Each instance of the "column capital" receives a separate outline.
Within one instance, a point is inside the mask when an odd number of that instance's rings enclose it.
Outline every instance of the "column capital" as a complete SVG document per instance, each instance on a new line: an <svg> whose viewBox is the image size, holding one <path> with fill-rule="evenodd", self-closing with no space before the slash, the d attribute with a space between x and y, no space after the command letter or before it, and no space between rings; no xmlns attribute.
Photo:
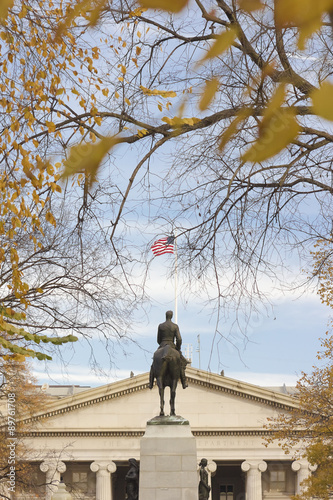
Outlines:
<svg viewBox="0 0 333 500"><path fill-rule="evenodd" d="M217 465L215 461L211 460L208 460L207 467L207 468L211 475L213 475L215 474L217 469Z"/></svg>
<svg viewBox="0 0 333 500"><path fill-rule="evenodd" d="M292 461L291 467L293 471L297 472L301 470L313 472L317 470L317 465L313 465L311 464L306 460L297 460L293 462Z"/></svg>
<svg viewBox="0 0 333 500"><path fill-rule="evenodd" d="M46 460L40 464L40 470L45 473L50 472L54 473L57 472L62 473L66 471L66 466L64 462L58 460L54 460L50 459L51 460Z"/></svg>
<svg viewBox="0 0 333 500"><path fill-rule="evenodd" d="M242 461L241 468L243 472L247 472L251 470L261 472L265 472L267 469L267 464L265 461L261 460L247 460L243 462Z"/></svg>
<svg viewBox="0 0 333 500"><path fill-rule="evenodd" d="M110 473L114 473L115 472L117 468L116 464L112 461L95 461L90 464L90 468L92 472L106 471Z"/></svg>

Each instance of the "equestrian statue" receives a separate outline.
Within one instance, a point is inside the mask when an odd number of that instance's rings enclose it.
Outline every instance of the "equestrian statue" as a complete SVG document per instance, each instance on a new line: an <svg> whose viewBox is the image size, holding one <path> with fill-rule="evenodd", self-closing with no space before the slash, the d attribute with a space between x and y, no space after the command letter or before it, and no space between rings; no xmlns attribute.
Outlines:
<svg viewBox="0 0 333 500"><path fill-rule="evenodd" d="M159 390L160 400L160 416L164 416L164 391L165 387L170 387L170 415L175 417L175 403L176 389L179 378L184 389L187 387L185 372L187 361L181 353L181 348L182 340L178 325L172 322L173 311L166 311L166 321L158 326L157 340L159 347L154 353L152 366L150 371L149 386L152 390L155 378Z"/></svg>

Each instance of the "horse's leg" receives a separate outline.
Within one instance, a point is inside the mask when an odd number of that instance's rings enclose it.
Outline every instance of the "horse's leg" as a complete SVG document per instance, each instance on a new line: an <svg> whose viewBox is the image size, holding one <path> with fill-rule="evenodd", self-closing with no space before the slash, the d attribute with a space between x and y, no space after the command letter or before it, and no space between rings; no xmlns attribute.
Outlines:
<svg viewBox="0 0 333 500"><path fill-rule="evenodd" d="M175 400L177 383L177 379L175 379L172 381L172 385L170 387L170 414L171 416L175 416L176 415L175 410Z"/></svg>
<svg viewBox="0 0 333 500"><path fill-rule="evenodd" d="M157 384L159 389L160 401L160 416L164 416L164 387L161 378L158 378L157 380Z"/></svg>

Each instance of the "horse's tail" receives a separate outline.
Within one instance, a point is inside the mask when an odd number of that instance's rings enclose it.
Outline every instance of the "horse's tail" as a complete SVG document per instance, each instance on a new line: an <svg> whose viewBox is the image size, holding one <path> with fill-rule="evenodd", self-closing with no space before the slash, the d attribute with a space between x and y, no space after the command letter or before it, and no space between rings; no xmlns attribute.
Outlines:
<svg viewBox="0 0 333 500"><path fill-rule="evenodd" d="M161 372L163 365L167 362L169 349L169 346L165 346L165 347L158 349L154 354L149 376L149 388L152 389L154 385L154 380L158 378L158 377Z"/></svg>
<svg viewBox="0 0 333 500"><path fill-rule="evenodd" d="M150 370L149 379L149 388L152 389L154 385L154 381L155 377L153 365L153 363Z"/></svg>

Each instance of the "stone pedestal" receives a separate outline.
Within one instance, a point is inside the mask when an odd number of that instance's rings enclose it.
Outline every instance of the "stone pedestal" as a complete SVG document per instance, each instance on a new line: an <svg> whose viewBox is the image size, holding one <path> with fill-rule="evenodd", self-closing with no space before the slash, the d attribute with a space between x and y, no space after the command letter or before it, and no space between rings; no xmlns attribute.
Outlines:
<svg viewBox="0 0 333 500"><path fill-rule="evenodd" d="M140 467L139 498L143 500L197 500L198 494L197 461L196 442L190 428L189 422L181 417L157 417L147 422L146 432L141 440L140 451Z"/></svg>

